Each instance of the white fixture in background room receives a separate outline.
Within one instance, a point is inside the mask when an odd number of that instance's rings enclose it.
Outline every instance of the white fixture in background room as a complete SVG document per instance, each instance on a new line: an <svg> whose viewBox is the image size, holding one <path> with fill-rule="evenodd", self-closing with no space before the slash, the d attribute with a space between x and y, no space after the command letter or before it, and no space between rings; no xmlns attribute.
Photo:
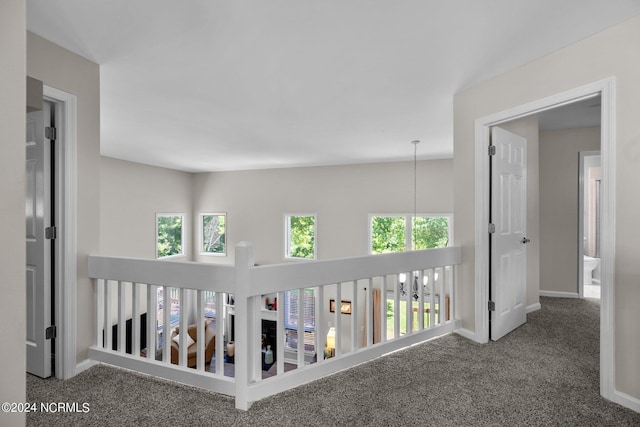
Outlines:
<svg viewBox="0 0 640 427"><path fill-rule="evenodd" d="M583 263L584 267L583 268L583 281L584 285L593 285L593 273L595 269L599 266L600 260L599 258L595 258L584 255Z"/></svg>

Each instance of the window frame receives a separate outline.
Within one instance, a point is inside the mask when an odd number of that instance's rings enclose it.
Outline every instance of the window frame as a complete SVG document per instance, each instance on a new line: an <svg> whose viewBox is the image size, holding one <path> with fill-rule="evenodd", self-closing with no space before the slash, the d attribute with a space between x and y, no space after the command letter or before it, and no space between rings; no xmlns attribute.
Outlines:
<svg viewBox="0 0 640 427"><path fill-rule="evenodd" d="M198 223L199 229L199 238L198 242L199 246L199 255L207 256L222 257L227 257L227 231L228 227L227 216L226 212L201 212L198 217L200 222ZM203 250L204 242L204 216L224 216L224 251L220 253L214 252L206 252Z"/></svg>
<svg viewBox="0 0 640 427"><path fill-rule="evenodd" d="M369 213L367 225L368 227L368 242L367 253L371 255L378 255L378 253L373 252L372 243L373 245L373 226L372 221L374 217L390 217L405 218L405 251L411 251L412 250L413 223L412 219L414 215L413 213ZM424 213L418 212L415 216L418 218L434 218L445 217L448 221L448 241L447 248L453 245L453 213Z"/></svg>
<svg viewBox="0 0 640 427"><path fill-rule="evenodd" d="M309 326L303 325L303 335L302 339L305 340L305 352L311 352L312 353L316 351L315 347L317 312L317 295L315 287L303 288L303 299L298 298L298 323L300 319L299 312L301 305L304 311L303 324L308 311L304 309L307 300L306 295L307 291L311 293L311 302L310 302L313 312L312 316L313 322L313 326ZM286 335L288 330L297 334L299 325L288 322L291 312L291 302L290 300L292 291L301 291L298 289L295 290L285 291L283 308L284 320L283 324ZM313 350L306 350L306 339L308 335L309 341L313 342ZM289 346L285 341L284 348L290 351L296 351L298 348Z"/></svg>
<svg viewBox="0 0 640 427"><path fill-rule="evenodd" d="M155 251L156 259L161 260L172 259L186 256L186 252L185 248L187 247L185 239L186 235L186 213L169 213L163 212L161 213L156 213L155 226ZM164 256L159 256L158 247L158 233L159 229L158 225L158 221L160 217L181 217L181 242L180 253Z"/></svg>
<svg viewBox="0 0 640 427"><path fill-rule="evenodd" d="M316 213L285 213L283 217L284 221L284 260L317 260L317 236L318 222ZM313 217L314 221L313 234L314 232L313 241L313 257L308 258L302 257L295 257L290 255L290 249L291 244L290 239L290 217Z"/></svg>

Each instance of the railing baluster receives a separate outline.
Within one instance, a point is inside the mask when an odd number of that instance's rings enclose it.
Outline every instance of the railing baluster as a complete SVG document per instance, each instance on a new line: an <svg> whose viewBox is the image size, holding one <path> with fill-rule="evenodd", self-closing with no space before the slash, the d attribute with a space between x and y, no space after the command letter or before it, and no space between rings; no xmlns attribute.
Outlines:
<svg viewBox="0 0 640 427"><path fill-rule="evenodd" d="M340 307L340 302L342 298L341 293L341 284L339 281L336 285L336 297L334 306L335 330L335 356L337 357L342 354L342 335Z"/></svg>
<svg viewBox="0 0 640 427"><path fill-rule="evenodd" d="M407 272L406 275L405 291L406 309L406 319L405 325L406 335L411 334L413 329L413 320L412 305L413 307L411 296L411 291L413 276L413 272Z"/></svg>
<svg viewBox="0 0 640 427"><path fill-rule="evenodd" d="M436 289L435 276L435 269L431 268L430 271L430 291L429 314L429 326L430 328L435 326L435 293Z"/></svg>
<svg viewBox="0 0 640 427"><path fill-rule="evenodd" d="M110 351L112 350L112 320L111 293L111 287L109 281L105 280L105 300L104 323L104 348Z"/></svg>
<svg viewBox="0 0 640 427"><path fill-rule="evenodd" d="M197 290L196 293L196 327L197 325L196 333L197 337L196 358L196 370L201 371L205 369L205 362L204 358L205 354L205 328L206 326L204 320L204 297L205 291Z"/></svg>
<svg viewBox="0 0 640 427"><path fill-rule="evenodd" d="M262 296L259 295L249 298L253 303L254 316L253 317L253 325L250 325L251 329L255 331L259 331L261 333L256 334L254 338L254 345L256 350L253 355L249 362L253 361L253 368L254 374L253 381L262 381L262 317L260 314L262 310Z"/></svg>
<svg viewBox="0 0 640 427"><path fill-rule="evenodd" d="M439 290L438 309L438 319L437 323L440 325L445 324L444 319L446 319L443 308L446 307L444 282L445 278L445 267L440 267L440 275L438 283Z"/></svg>
<svg viewBox="0 0 640 427"><path fill-rule="evenodd" d="M456 269L455 265L451 265L450 268L450 277L449 275L450 291L449 289L450 295L449 301L450 303L449 316L449 320L455 320L456 316L456 309L455 288L456 282L455 277L456 273Z"/></svg>
<svg viewBox="0 0 640 427"><path fill-rule="evenodd" d="M284 373L284 349L285 345L284 326L284 314L285 292L277 292L277 299L278 302L277 307L277 311L276 332L277 340L276 353L277 375Z"/></svg>
<svg viewBox="0 0 640 427"><path fill-rule="evenodd" d="M171 313L171 301L170 288L164 284L163 289L163 325L162 338L163 353L162 358L163 362L167 363L171 363L171 321L170 317Z"/></svg>
<svg viewBox="0 0 640 427"><path fill-rule="evenodd" d="M357 339L359 335L358 326L358 317L357 313L358 301L358 281L354 280L352 283L352 291L351 314L350 318L351 322L351 351L353 352L357 350L358 346L358 341ZM340 300L340 302L336 304L336 311L339 311L341 314L341 309L342 305Z"/></svg>
<svg viewBox="0 0 640 427"><path fill-rule="evenodd" d="M399 338L400 334L400 293L399 289L400 283L399 275L396 275L397 279L394 288L394 339Z"/></svg>
<svg viewBox="0 0 640 427"><path fill-rule="evenodd" d="M298 291L298 308L297 331L297 353L297 367L300 368L304 367L305 363L305 337L304 333L305 329L304 321L305 317L305 289L301 287Z"/></svg>
<svg viewBox="0 0 640 427"><path fill-rule="evenodd" d="M95 296L96 318L95 342L94 343L97 347L104 348L105 314L105 279L95 279L95 290L94 294Z"/></svg>
<svg viewBox="0 0 640 427"><path fill-rule="evenodd" d="M126 321L125 317L126 301L126 295L124 289L125 285L122 281L118 281L118 305L117 309L118 313L118 318L117 335L118 333L117 351L121 353L126 353Z"/></svg>
<svg viewBox="0 0 640 427"><path fill-rule="evenodd" d="M140 356L140 312L139 289L139 284L134 281L131 285L132 316L132 332L131 330L132 338L132 348L131 346L132 355L138 357Z"/></svg>
<svg viewBox="0 0 640 427"><path fill-rule="evenodd" d="M366 306L366 322L365 326L366 332L366 346L369 347L373 344L374 331L373 314L374 310L373 303L373 278L368 278L368 285L366 289L365 308Z"/></svg>
<svg viewBox="0 0 640 427"><path fill-rule="evenodd" d="M318 363L324 361L324 348L326 337L324 314L324 286L318 286L315 291L315 312L316 316L315 321L315 346L316 362Z"/></svg>
<svg viewBox="0 0 640 427"><path fill-rule="evenodd" d="M380 310L381 331L380 342L382 343L386 342L387 338L387 284L388 276L384 275L382 278L380 294L380 301L381 299Z"/></svg>
<svg viewBox="0 0 640 427"><path fill-rule="evenodd" d="M226 320L224 314L224 304L225 294L221 292L216 292L215 295L216 313L215 311L216 319L216 334L215 338L216 342L215 347L215 374L224 377L224 329Z"/></svg>
<svg viewBox="0 0 640 427"><path fill-rule="evenodd" d="M156 339L157 335L157 287L147 283L147 293L146 297L147 303L147 343L146 358L155 361L157 343Z"/></svg>
<svg viewBox="0 0 640 427"><path fill-rule="evenodd" d="M185 289L180 287L178 292L179 298L179 321L178 350L179 348L178 357L178 364L181 366L186 366L188 358L188 350L186 347L187 340L186 338L188 334L187 311L185 305Z"/></svg>
<svg viewBox="0 0 640 427"><path fill-rule="evenodd" d="M420 270L418 273L418 284L417 288L418 296L418 306L417 310L418 324L418 330L424 330L424 314L425 309L424 304L424 270Z"/></svg>

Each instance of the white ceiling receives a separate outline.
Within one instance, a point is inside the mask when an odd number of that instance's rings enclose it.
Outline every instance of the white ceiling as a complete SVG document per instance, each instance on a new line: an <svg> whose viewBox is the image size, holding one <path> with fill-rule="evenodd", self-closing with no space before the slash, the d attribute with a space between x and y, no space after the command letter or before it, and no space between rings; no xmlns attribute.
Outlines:
<svg viewBox="0 0 640 427"><path fill-rule="evenodd" d="M406 160L413 157L412 139L420 139L419 158L444 158L452 156L453 94L468 86L514 68L639 14L640 0L316 0L190 0L27 0L27 29L101 65L101 151L103 155L187 171L211 171Z"/></svg>
<svg viewBox="0 0 640 427"><path fill-rule="evenodd" d="M563 129L579 128L600 126L601 122L601 96L596 96L541 112L537 114L540 131L547 131Z"/></svg>

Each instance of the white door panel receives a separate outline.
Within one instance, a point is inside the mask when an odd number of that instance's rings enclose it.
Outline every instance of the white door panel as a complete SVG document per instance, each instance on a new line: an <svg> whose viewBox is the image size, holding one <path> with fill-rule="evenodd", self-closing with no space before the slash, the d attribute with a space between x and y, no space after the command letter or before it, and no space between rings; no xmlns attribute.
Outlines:
<svg viewBox="0 0 640 427"><path fill-rule="evenodd" d="M526 139L495 126L492 130L492 143L496 148L496 152L491 161L491 182L492 190L491 213L492 222L495 226L495 232L491 234L491 299L495 305L495 310L491 312L491 339L495 341L526 322L526 244L522 243L526 235Z"/></svg>
<svg viewBox="0 0 640 427"><path fill-rule="evenodd" d="M46 339L46 330L51 324L51 246L45 235L45 228L50 226L50 197L51 193L50 184L50 143L45 138L44 129L50 120L49 109L28 113L26 128L26 180L25 203L26 225L26 288L27 304L26 308L27 326L26 337L27 359L27 372L45 378L51 376L51 340Z"/></svg>

